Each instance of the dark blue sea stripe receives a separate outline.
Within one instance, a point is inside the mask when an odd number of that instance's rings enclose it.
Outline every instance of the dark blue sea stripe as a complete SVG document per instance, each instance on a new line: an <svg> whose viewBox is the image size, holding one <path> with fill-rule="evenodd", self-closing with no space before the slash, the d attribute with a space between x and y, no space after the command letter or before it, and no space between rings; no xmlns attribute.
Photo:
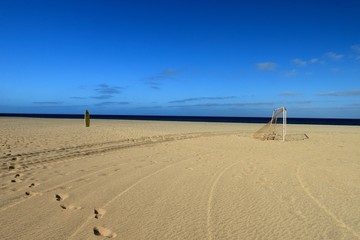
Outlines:
<svg viewBox="0 0 360 240"><path fill-rule="evenodd" d="M212 122L235 123L267 123L271 118L259 117L235 117L201 116L168 116L146 115L100 115L92 114L90 119L97 119L140 120L163 121L176 121L199 122ZM326 118L288 118L287 121L288 124L302 124L325 125L347 125L360 126L360 119L348 119ZM83 119L85 115L81 114L33 114L11 113L0 113L0 117L18 117L41 118L50 118L73 119ZM279 120L281 123L281 118Z"/></svg>

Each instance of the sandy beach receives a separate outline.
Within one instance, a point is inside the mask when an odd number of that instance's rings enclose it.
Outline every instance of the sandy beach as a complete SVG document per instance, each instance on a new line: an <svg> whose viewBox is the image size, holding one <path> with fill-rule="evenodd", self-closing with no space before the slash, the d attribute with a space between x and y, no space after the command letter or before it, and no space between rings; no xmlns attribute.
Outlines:
<svg viewBox="0 0 360 240"><path fill-rule="evenodd" d="M263 124L167 122L152 121L92 120L90 128L85 128L82 120L21 118L5 118L0 118L0 158L1 164L0 177L0 239L152 239L360 239L360 127L342 126L288 125L288 134L307 134L309 139L298 141L262 141L252 138L252 134Z"/></svg>

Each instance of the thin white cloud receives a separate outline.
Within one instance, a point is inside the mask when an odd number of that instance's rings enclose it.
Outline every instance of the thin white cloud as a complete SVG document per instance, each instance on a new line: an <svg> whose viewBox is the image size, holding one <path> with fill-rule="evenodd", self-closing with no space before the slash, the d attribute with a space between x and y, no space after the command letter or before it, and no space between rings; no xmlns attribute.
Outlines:
<svg viewBox="0 0 360 240"><path fill-rule="evenodd" d="M308 64L308 62L299 58L296 58L291 61L296 65L303 67L307 66Z"/></svg>
<svg viewBox="0 0 360 240"><path fill-rule="evenodd" d="M122 88L117 86L110 86L106 84L99 84L97 88L94 90L97 92L104 95L108 94L110 95L117 94L121 93Z"/></svg>
<svg viewBox="0 0 360 240"><path fill-rule="evenodd" d="M43 101L39 102L32 102L33 104L42 105L56 105L61 104L64 102L54 101Z"/></svg>
<svg viewBox="0 0 360 240"><path fill-rule="evenodd" d="M168 76L173 75L178 73L178 70L174 69L166 69L162 71L161 74L162 75L167 75Z"/></svg>
<svg viewBox="0 0 360 240"><path fill-rule="evenodd" d="M320 61L319 60L318 58L312 58L309 62L312 64L314 64Z"/></svg>
<svg viewBox="0 0 360 240"><path fill-rule="evenodd" d="M145 84L146 84L151 88L155 90L159 90L161 87L161 82L168 80L172 80L179 72L179 70L170 68L168 69L166 69L157 74L153 76L146 77L144 80Z"/></svg>
<svg viewBox="0 0 360 240"><path fill-rule="evenodd" d="M100 99L100 100L113 98L113 95L109 94L104 94L106 95L93 96L90 98L96 99Z"/></svg>
<svg viewBox="0 0 360 240"><path fill-rule="evenodd" d="M292 60L292 63L296 65L301 67L305 67L309 65L318 63L319 61L319 59L317 58L313 58L309 60L305 60L298 58L296 58Z"/></svg>
<svg viewBox="0 0 360 240"><path fill-rule="evenodd" d="M113 98L116 95L122 93L123 88L121 87L115 86L111 86L107 84L103 83L104 84L100 84L93 90L98 94L94 96L91 96L91 98L95 99L99 99L101 100Z"/></svg>
<svg viewBox="0 0 360 240"><path fill-rule="evenodd" d="M291 101L285 102L288 104L311 104L315 102L316 101L310 100L303 100L299 101Z"/></svg>
<svg viewBox="0 0 360 240"><path fill-rule="evenodd" d="M281 104L281 102L275 102L252 102L251 103L247 102L243 102L223 103L207 103L201 104L181 105L175 105L169 107L176 108L237 108L252 107L271 106L275 106ZM301 100L299 101L288 101L285 103L290 104L301 104L299 105L315 103L311 100Z"/></svg>
<svg viewBox="0 0 360 240"><path fill-rule="evenodd" d="M203 97L191 98L176 100L171 101L168 103L182 103L198 101L207 100L220 100L233 99L237 97L233 96L225 96L223 97Z"/></svg>
<svg viewBox="0 0 360 240"><path fill-rule="evenodd" d="M336 91L323 93L319 93L316 95L321 96L331 96L338 97L355 96L360 96L360 90L355 89L355 90L340 91Z"/></svg>
<svg viewBox="0 0 360 240"><path fill-rule="evenodd" d="M334 67L335 68L330 68L330 72L331 71L335 73L340 72L340 68Z"/></svg>
<svg viewBox="0 0 360 240"><path fill-rule="evenodd" d="M295 97L300 96L303 94L296 92L283 92L279 94L279 96L290 97Z"/></svg>
<svg viewBox="0 0 360 240"><path fill-rule="evenodd" d="M341 61L344 57L344 55L335 53L336 52L329 52L325 53L325 56L329 59L335 61Z"/></svg>
<svg viewBox="0 0 360 240"><path fill-rule="evenodd" d="M356 60L360 60L360 44L356 44L358 45L352 45L351 48L355 56L351 56Z"/></svg>
<svg viewBox="0 0 360 240"><path fill-rule="evenodd" d="M360 44L355 44L357 45L352 45L351 48L353 51L359 54L360 54Z"/></svg>
<svg viewBox="0 0 360 240"><path fill-rule="evenodd" d="M127 105L131 103L128 102L103 102L95 104L95 106L102 106L117 105Z"/></svg>
<svg viewBox="0 0 360 240"><path fill-rule="evenodd" d="M80 100L84 100L87 98L83 97L79 97L76 96L72 97L69 98L73 99Z"/></svg>
<svg viewBox="0 0 360 240"><path fill-rule="evenodd" d="M264 71L272 71L276 69L277 68L277 64L273 62L260 62L262 63L257 63L256 65L259 70Z"/></svg>
<svg viewBox="0 0 360 240"><path fill-rule="evenodd" d="M257 106L261 106L274 105L278 103L274 102L255 102L249 103L245 102L247 103L221 103L223 104L217 103L209 103L201 104L183 105L175 105L170 107L177 108L191 108L196 107L194 108L201 107L241 107Z"/></svg>
<svg viewBox="0 0 360 240"><path fill-rule="evenodd" d="M294 77L298 75L298 73L296 69L294 69L287 71L283 72L283 76L286 77Z"/></svg>

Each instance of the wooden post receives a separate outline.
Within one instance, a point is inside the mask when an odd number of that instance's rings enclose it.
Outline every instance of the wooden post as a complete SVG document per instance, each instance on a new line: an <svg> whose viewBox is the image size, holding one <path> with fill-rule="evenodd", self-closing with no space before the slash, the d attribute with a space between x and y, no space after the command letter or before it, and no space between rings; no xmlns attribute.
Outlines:
<svg viewBox="0 0 360 240"><path fill-rule="evenodd" d="M90 115L87 109L85 112L85 125L86 127L90 127Z"/></svg>

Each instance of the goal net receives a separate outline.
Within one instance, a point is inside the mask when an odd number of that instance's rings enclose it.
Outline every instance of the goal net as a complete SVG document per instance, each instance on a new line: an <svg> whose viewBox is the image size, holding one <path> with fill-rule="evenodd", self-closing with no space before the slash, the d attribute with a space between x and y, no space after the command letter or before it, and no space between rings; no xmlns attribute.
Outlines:
<svg viewBox="0 0 360 240"><path fill-rule="evenodd" d="M284 107L280 107L282 108L277 108L273 111L271 120L264 126L254 133L253 137L257 139L264 140L281 140L285 141L286 135L286 108Z"/></svg>

